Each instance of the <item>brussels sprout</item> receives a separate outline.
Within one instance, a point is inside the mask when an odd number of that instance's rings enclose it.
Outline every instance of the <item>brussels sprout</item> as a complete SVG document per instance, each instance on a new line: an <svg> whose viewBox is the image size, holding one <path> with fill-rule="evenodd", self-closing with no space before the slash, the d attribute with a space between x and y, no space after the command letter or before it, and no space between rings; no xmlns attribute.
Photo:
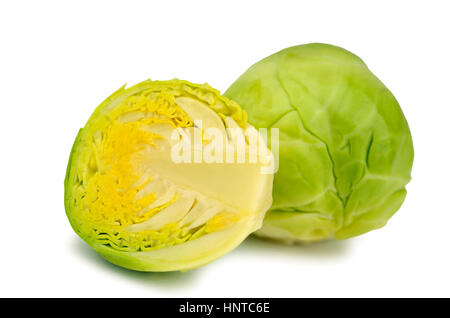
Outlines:
<svg viewBox="0 0 450 318"><path fill-rule="evenodd" d="M344 239L382 227L400 207L406 195L405 185L409 182L413 159L413 145L408 125L397 101L391 93L371 72L359 57L341 48L324 44L308 44L285 49L262 60L251 67L231 85L224 95L239 103L248 114L249 122L256 127L279 127L279 169L274 178L273 204L266 215L262 229L255 233L261 236L292 242L299 241L304 242L321 240L329 238Z"/></svg>
<svg viewBox="0 0 450 318"><path fill-rule="evenodd" d="M148 80L127 89L123 87L106 99L95 111L77 136L70 156L65 182L65 206L67 215L75 232L100 254L112 263L131 269L143 271L161 271L186 270L198 267L214 260L236 247L252 232L261 226L265 211L271 206L273 174L261 173L261 169L269 165L272 157L268 149L264 160L239 162L174 161L174 150L182 141L191 146L190 133L200 136L202 148L188 147L188 157L206 149L213 139L208 134L208 127L224 133L225 142L222 146L235 146L236 154L241 150L248 154L249 145L245 141L239 148L227 134L230 127L243 132L251 128L246 121L246 114L236 103L229 100L207 85L198 85L179 80L165 81L152 81Z"/></svg>

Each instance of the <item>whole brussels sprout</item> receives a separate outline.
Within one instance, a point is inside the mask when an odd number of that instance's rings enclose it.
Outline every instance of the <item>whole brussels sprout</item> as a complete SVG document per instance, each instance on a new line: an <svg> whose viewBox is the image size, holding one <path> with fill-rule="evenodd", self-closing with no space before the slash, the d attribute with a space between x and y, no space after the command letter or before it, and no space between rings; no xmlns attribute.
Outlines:
<svg viewBox="0 0 450 318"><path fill-rule="evenodd" d="M243 136L244 129L256 131L247 124L245 112L235 103L221 96L219 92L206 85L198 85L179 80L165 81L152 81L148 80L127 89L121 88L105 100L95 111L77 136L70 156L65 182L65 206L67 215L75 232L110 262L131 269L143 271L161 271L186 270L198 267L214 260L236 247L252 232L261 226L265 211L271 206L273 175L260 170L270 164L272 156L266 147L266 158L254 162L174 160L174 149L185 141L191 147L193 134L200 137L202 149L195 144L186 153L189 157L207 149L218 151L223 148L211 148L214 136L208 135L208 128L221 132L226 140L218 145L241 151L248 155L249 146ZM242 135L243 144L237 145L238 138L227 138L230 127Z"/></svg>
<svg viewBox="0 0 450 318"><path fill-rule="evenodd" d="M279 169L274 178L273 203L265 218L263 227L255 234L286 241L315 241L329 238L344 239L382 227L400 207L406 196L405 185L409 182L413 159L413 145L408 124L394 96L357 56L341 48L324 44L308 44L288 48L270 56L253 65L231 85L224 95L239 103L248 114L249 122L256 127L270 127L279 128Z"/></svg>

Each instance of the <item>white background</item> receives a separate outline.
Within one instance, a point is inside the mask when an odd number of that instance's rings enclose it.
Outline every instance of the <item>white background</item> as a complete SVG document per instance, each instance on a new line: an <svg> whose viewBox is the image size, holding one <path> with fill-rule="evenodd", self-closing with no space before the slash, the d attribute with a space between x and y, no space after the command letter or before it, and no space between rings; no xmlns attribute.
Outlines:
<svg viewBox="0 0 450 318"><path fill-rule="evenodd" d="M0 296L68 296L223 297L408 296L450 296L449 126L450 106L448 94L450 88L449 1L272 1L229 1L204 1L22 1L3 1L0 5L0 194ZM410 124L416 153L411 183L407 186L408 194L404 205L384 228L347 241L323 243L309 246L283 246L250 238L230 254L207 266L187 273L138 273L110 265L88 247L71 229L63 208L63 182L66 166L73 140L96 106L111 93L125 83L133 84L148 78L163 80L176 77L194 82L207 82L222 92L255 61L286 47L310 42L325 42L341 46L359 55L396 96Z"/></svg>

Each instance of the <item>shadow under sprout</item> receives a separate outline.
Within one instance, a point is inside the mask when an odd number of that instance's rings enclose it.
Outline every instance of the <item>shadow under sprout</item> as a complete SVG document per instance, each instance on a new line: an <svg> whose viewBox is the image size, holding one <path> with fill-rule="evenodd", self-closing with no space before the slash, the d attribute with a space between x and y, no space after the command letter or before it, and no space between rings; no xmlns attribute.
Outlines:
<svg viewBox="0 0 450 318"><path fill-rule="evenodd" d="M72 249L81 257L97 266L115 274L134 280L139 283L149 285L156 285L159 287L163 287L167 289L174 288L179 288L179 286L189 284L195 281L199 269L196 269L184 272L177 271L171 272L141 272L128 269L112 264L95 251L86 243L80 239L73 239Z"/></svg>
<svg viewBox="0 0 450 318"><path fill-rule="evenodd" d="M281 257L289 257L292 261L301 264L302 260L310 259L308 260L332 261L345 256L349 252L352 239L343 241L330 240L306 244L284 244L280 242L268 239L261 238L251 235L237 248L231 253L235 255L239 254L252 255L263 258L268 255L272 256L277 255ZM178 271L170 272L140 272L120 267L109 262L96 252L85 242L78 238L73 240L72 249L81 257L97 266L102 268L112 273L123 276L127 278L148 286L156 285L160 288L173 289L188 285L196 281L201 270L201 268L183 272Z"/></svg>
<svg viewBox="0 0 450 318"><path fill-rule="evenodd" d="M239 246L238 250L240 253L251 254L267 254L271 255L276 254L282 256L289 256L298 261L302 259L311 259L330 260L343 257L351 250L352 239L344 240L343 241L331 240L322 241L311 243L303 243L285 244L279 241L258 237L254 235L251 235Z"/></svg>

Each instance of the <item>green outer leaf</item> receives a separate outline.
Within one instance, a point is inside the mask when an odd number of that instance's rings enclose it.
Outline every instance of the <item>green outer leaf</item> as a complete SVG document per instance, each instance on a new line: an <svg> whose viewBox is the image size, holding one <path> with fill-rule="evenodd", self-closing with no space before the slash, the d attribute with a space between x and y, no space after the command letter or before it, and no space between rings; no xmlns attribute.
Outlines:
<svg viewBox="0 0 450 318"><path fill-rule="evenodd" d="M80 137L83 129L81 127L78 132L74 142L70 153L68 165L67 165L65 178L64 183L64 203L66 214L73 229L78 233L78 229L76 227L71 215L70 210L69 200L70 196L69 185L70 175L72 164L73 157L79 143L81 139Z"/></svg>
<svg viewBox="0 0 450 318"><path fill-rule="evenodd" d="M257 127L280 128L280 152L279 169L274 179L273 204L265 219L263 228L257 234L284 240L312 241L332 237L342 239L361 234L383 226L399 208L406 195L405 185L409 182L414 153L411 136L407 122L394 96L370 71L359 57L341 48L325 44L315 43L288 48L268 57L253 65L231 85L224 95L238 102L248 113L249 123Z"/></svg>

